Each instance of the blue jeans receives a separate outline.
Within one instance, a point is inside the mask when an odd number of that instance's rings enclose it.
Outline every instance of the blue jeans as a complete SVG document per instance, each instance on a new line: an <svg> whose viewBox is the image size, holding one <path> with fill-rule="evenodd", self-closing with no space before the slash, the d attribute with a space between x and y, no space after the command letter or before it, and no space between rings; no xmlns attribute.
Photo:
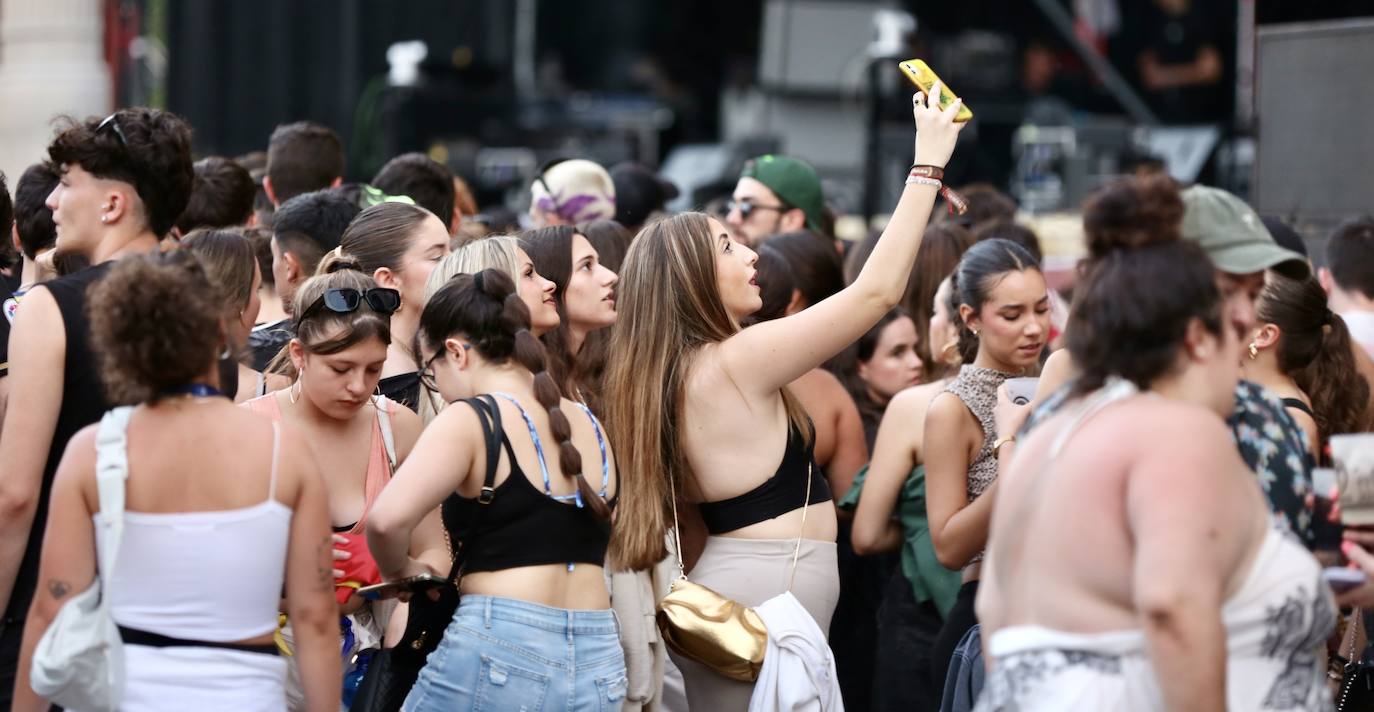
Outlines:
<svg viewBox="0 0 1374 712"><path fill-rule="evenodd" d="M465 595L439 646L429 657L403 707L404 712L465 710L544 711L620 710L627 690L626 669L616 620L611 610L587 611L558 609L507 598Z"/></svg>

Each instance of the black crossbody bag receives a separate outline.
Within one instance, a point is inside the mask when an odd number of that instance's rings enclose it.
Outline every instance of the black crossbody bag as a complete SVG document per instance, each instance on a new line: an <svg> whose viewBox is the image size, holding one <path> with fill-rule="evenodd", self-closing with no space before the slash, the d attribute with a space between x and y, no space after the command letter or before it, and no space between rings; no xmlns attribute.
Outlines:
<svg viewBox="0 0 1374 712"><path fill-rule="evenodd" d="M450 547L453 557L453 564L449 577L449 584L441 587L438 601L422 594L411 598L406 628L396 646L379 650L374 654L350 707L350 712L398 712L408 695L428 657L438 646L459 605L459 585L466 547L460 542L451 542ZM471 525L475 528L483 508L494 499L494 486L504 435L499 407L491 396L481 396L463 401L474 408L481 424L487 451L485 480L478 501L481 506Z"/></svg>

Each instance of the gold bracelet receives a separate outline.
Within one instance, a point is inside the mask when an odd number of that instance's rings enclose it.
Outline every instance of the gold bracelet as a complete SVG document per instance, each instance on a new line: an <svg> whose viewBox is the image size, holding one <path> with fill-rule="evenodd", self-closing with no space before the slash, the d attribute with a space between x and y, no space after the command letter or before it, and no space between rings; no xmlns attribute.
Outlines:
<svg viewBox="0 0 1374 712"><path fill-rule="evenodd" d="M998 439L993 445L992 452L994 459L999 459L1001 449L1006 445L1016 441L1016 435L1012 434Z"/></svg>

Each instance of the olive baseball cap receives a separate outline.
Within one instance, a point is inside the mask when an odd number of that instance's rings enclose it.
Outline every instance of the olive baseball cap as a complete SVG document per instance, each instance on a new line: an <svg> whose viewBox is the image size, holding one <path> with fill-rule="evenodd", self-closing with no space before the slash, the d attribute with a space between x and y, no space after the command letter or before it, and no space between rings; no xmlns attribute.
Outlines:
<svg viewBox="0 0 1374 712"><path fill-rule="evenodd" d="M824 233L823 224L824 204L820 180L814 169L803 161L791 157L768 154L746 161L740 178L752 178L764 184L788 205L802 210L805 215L807 228L818 233Z"/></svg>
<svg viewBox="0 0 1374 712"><path fill-rule="evenodd" d="M1293 279L1304 279L1310 276L1310 266L1302 255L1282 247L1278 244L1254 210L1238 197L1221 189L1204 186L1192 186L1182 192L1185 209L1181 229L1182 238L1198 243L1208 255L1217 269L1230 274L1243 275L1271 269Z"/></svg>

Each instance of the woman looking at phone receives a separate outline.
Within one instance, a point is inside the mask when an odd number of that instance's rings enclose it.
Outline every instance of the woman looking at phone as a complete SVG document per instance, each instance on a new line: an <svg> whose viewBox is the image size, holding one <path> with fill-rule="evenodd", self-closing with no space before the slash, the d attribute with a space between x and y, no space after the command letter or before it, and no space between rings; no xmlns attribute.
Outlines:
<svg viewBox="0 0 1374 712"><path fill-rule="evenodd" d="M380 580L362 534L370 510L398 464L403 463L422 429L417 415L382 396L374 396L391 340L390 317L401 301L395 290L380 288L351 258L327 255L318 274L300 287L295 294L295 336L284 349L297 376L290 387L247 402L243 407L300 432L316 457L329 495L329 513L333 529L340 613L349 617L357 648L383 636L390 608L373 607L352 591ZM437 516L429 524L437 528ZM290 629L284 631L289 643Z"/></svg>
<svg viewBox="0 0 1374 712"><path fill-rule="evenodd" d="M1264 496L1233 445L1224 419L1233 409L1243 334L1215 283L1211 261L1197 244L1179 239L1183 203L1171 181L1152 179L1127 181L1103 190L1084 210L1089 256L1076 290L1066 340L1080 375L1069 392L1068 402L1017 444L999 479L992 530L977 607L992 668L976 710L1331 710L1319 648L1333 627L1336 611L1316 560L1270 515Z"/></svg>
<svg viewBox="0 0 1374 712"><path fill-rule="evenodd" d="M384 579L392 581L423 573L448 574L448 570L406 555L415 548L448 558L444 537L416 531L429 514L440 508L454 551L463 550L460 605L437 650L430 655L406 701L405 710L476 709L482 702L494 709L619 709L626 690L624 660L603 571L617 481L611 448L596 418L578 404L562 397L544 362L543 347L529 330L529 311L506 273L490 269L456 276L432 297L420 319L420 347L425 357L424 382L450 403L423 433L410 459L375 504L368 522L368 538ZM495 442L493 422L505 433Z"/></svg>
<svg viewBox="0 0 1374 712"><path fill-rule="evenodd" d="M129 257L120 260L91 293L91 346L101 355L102 377L114 402L136 404L120 428L126 442L98 455L100 424L87 427L72 438L54 481L40 570L45 587L36 597L26 625L13 710L48 710L29 687L32 651L62 605L100 576L108 582L110 616L124 631L125 681L120 709L283 709L286 703L283 681L286 665L273 642L282 590L296 630L296 657L306 710L334 712L341 702L336 613L329 567L328 496L310 452L289 427L268 423L237 408L219 393L218 355L228 343L222 308L198 260L187 252ZM97 491L96 464L119 454L127 453L124 524L115 571L97 571L98 552L110 546Z"/></svg>
<svg viewBox="0 0 1374 712"><path fill-rule="evenodd" d="M913 179L906 187L884 234L855 282L834 296L793 315L740 329L739 323L761 307L752 250L732 239L724 224L699 212L677 215L644 228L627 253L617 291L618 322L612 340L606 384L608 425L626 478L612 544L613 563L619 568L648 569L665 558L673 492L684 502L696 503L710 533L692 579L744 605L755 606L787 589L794 541L803 538L791 592L826 632L839 589L835 548L837 522L828 487L813 463L811 429L801 406L785 387L847 346L896 304L901 297L940 183ZM748 705L754 686L729 679L697 663L677 656L692 708L743 709ZM951 155L960 126L952 122L958 105L943 112L919 95L915 98L916 162L941 168Z"/></svg>
<svg viewBox="0 0 1374 712"><path fill-rule="evenodd" d="M1006 240L995 239L975 244L963 255L950 285L958 297L959 350L964 363L957 375L931 402L925 420L926 505L931 539L939 562L950 570L962 570L963 583L932 650L933 685L942 690L951 657L961 638L977 623L974 606L992 506L1001 440L993 411L999 387L1009 379L1035 372L1050 332L1050 304L1046 282L1034 258L1021 246Z"/></svg>

